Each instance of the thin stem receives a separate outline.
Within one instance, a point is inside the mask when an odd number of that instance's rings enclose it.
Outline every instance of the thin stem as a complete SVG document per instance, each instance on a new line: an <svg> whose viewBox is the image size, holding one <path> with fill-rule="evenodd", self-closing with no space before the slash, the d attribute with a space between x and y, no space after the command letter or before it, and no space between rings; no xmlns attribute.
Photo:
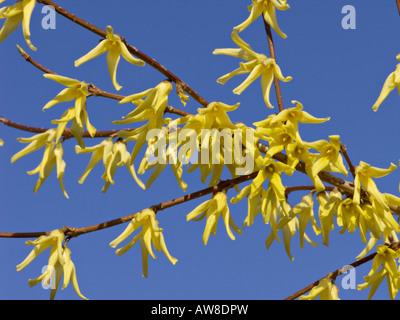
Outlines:
<svg viewBox="0 0 400 320"><path fill-rule="evenodd" d="M311 191L315 190L315 186L313 185L304 185L300 186L296 186L286 187L285 194L287 197L290 193L294 192L299 191ZM335 187L325 186L325 190L328 191L333 191Z"/></svg>
<svg viewBox="0 0 400 320"><path fill-rule="evenodd" d="M347 153L347 149L341 142L340 151L343 155L347 163L348 163L349 169L353 177L354 179L356 175L355 172L355 167L354 167L350 158Z"/></svg>
<svg viewBox="0 0 400 320"><path fill-rule="evenodd" d="M30 126L14 122L1 116L0 117L0 122L7 126L20 130L33 133L41 133L45 132L49 130L48 128L42 128ZM83 138L100 138L109 137L118 134L120 130L110 130L106 131L97 131L95 135L92 137L89 132L85 131L82 135ZM63 133L63 135L64 139L68 139L73 137L72 131L69 129L65 129ZM127 129L123 129L123 131L131 131L136 130L133 128L129 128Z"/></svg>
<svg viewBox="0 0 400 320"><path fill-rule="evenodd" d="M400 16L400 0L396 0L397 6L399 13Z"/></svg>
<svg viewBox="0 0 400 320"><path fill-rule="evenodd" d="M268 23L266 22L264 17L263 16L263 20L266 32L267 33L268 43L269 48L271 57L272 58L276 61L276 55L275 50L271 29ZM278 105L280 112L284 110L284 108L279 79L275 77L274 78L274 83L275 89Z"/></svg>
<svg viewBox="0 0 400 320"><path fill-rule="evenodd" d="M209 103L189 86L178 77L169 70L153 59L128 43L122 36L121 39L126 46L130 53L142 60L158 71L164 75L170 80L180 85L183 90L191 96L204 107L207 107ZM56 12L60 14L70 20L98 35L103 38L106 38L106 32L103 30L76 16L73 14L62 8L51 0L38 0L38 2L47 5L53 6Z"/></svg>
<svg viewBox="0 0 400 320"><path fill-rule="evenodd" d="M213 193L230 189L236 185L253 179L257 176L258 172L253 172L253 173L229 180L222 181L216 185L190 194L156 205L150 206L156 213L166 209ZM78 228L64 227L65 232L65 236L71 237L76 237L80 235L104 229L108 228L128 222L132 220L136 214L140 213L141 211L119 218L98 224L87 227ZM0 232L0 238L29 238L40 237L38 236L49 234L49 230L45 232L15 233L6 233Z"/></svg>
<svg viewBox="0 0 400 320"><path fill-rule="evenodd" d="M337 277L346 272L349 269L341 268L340 268L335 271L330 273L326 276L318 280L297 292L286 298L285 300L294 300L310 291L313 288L318 285L320 281L326 278L329 278L335 280ZM370 254L370 255L351 264L349 265L355 268L368 262L372 260L373 260L377 253L376 252L372 254ZM396 251L398 250L400 246L400 242L395 242L397 243L390 244L389 247L394 250Z"/></svg>

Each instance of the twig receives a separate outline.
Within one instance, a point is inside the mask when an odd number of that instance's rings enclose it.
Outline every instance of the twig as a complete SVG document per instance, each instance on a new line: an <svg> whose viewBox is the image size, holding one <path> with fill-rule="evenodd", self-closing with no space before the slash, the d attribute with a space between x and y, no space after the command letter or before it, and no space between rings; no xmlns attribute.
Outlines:
<svg viewBox="0 0 400 320"><path fill-rule="evenodd" d="M30 126L14 122L1 116L0 117L0 122L7 126L23 131L34 133L41 133L45 132L50 129L46 128L42 128ZM82 135L83 138L101 138L110 137L117 134L122 130L109 130L107 131L99 131L92 137L89 132L85 131ZM69 129L65 129L63 133L63 135L64 139L68 139L73 137L72 131ZM123 129L124 132L125 131L132 131L136 129L132 128L129 128L127 129Z"/></svg>
<svg viewBox="0 0 400 320"><path fill-rule="evenodd" d="M125 44L128 48L129 52L136 56L164 75L170 80L180 85L183 90L191 96L204 107L207 107L209 103L189 86L178 77L169 70L153 59L128 43L122 36L121 39ZM98 35L103 38L106 38L106 32L103 30L76 16L73 14L62 8L51 0L38 0L39 3L46 5L53 6L56 12L60 14L70 20Z"/></svg>
<svg viewBox="0 0 400 320"><path fill-rule="evenodd" d="M399 13L400 15L400 0L396 0L397 6Z"/></svg>
<svg viewBox="0 0 400 320"><path fill-rule="evenodd" d="M329 278L334 280L339 276L345 272L346 272L346 268L340 268L335 271L330 273L326 276L318 280L299 291L286 298L285 300L294 300L308 292L313 288L318 285L320 281L328 277ZM377 253L376 252L372 254L370 254L370 255L351 264L349 265L355 268L363 264L372 260L373 260ZM394 250L396 251L398 250L400 246L400 242L395 242L397 243L390 244L389 247Z"/></svg>
<svg viewBox="0 0 400 320"><path fill-rule="evenodd" d="M166 209L213 193L230 189L234 187L235 185L254 179L259 172L254 172L248 175L244 175L230 180L222 181L216 185L178 198L152 206L151 207L156 213ZM71 237L76 237L80 235L108 228L131 221L140 211L135 213L119 218L98 224L87 227L78 228L64 227L65 232L65 236ZM32 238L41 236L49 233L49 231L44 232L16 233L8 233L0 232L0 238Z"/></svg>
<svg viewBox="0 0 400 320"><path fill-rule="evenodd" d="M347 149L341 142L340 151L343 155L347 163L348 163L349 169L353 177L354 179L356 175L355 172L355 167L354 167L350 158L347 153Z"/></svg>
<svg viewBox="0 0 400 320"><path fill-rule="evenodd" d="M275 50L271 29L268 23L266 22L264 17L263 16L263 20L266 32L267 33L268 43L269 48L271 57L272 58L276 61L276 55ZM284 110L284 107L282 97L279 80L275 76L274 78L274 83L275 89L278 105L280 112Z"/></svg>

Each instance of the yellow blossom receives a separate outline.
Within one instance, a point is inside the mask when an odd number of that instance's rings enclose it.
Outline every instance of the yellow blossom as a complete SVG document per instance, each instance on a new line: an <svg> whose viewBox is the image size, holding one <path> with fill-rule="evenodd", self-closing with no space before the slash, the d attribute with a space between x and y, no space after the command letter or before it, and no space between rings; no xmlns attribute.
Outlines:
<svg viewBox="0 0 400 320"><path fill-rule="evenodd" d="M99 144L92 147L87 147L83 149L79 146L74 147L77 154L88 153L93 153L89 162L89 163L81 177L78 181L81 185L95 166L102 160L105 168L105 171L102 177L106 182L102 189L102 192L106 193L111 183L114 184L113 178L118 167L124 166L125 165L132 176L141 188L145 189L144 185L138 178L130 162L131 155L127 150L125 142L118 140L113 144L112 138L104 140Z"/></svg>
<svg viewBox="0 0 400 320"><path fill-rule="evenodd" d="M30 138L18 138L18 141L24 143L29 143L29 145L12 157L11 161L12 163L24 156L45 146L42 162L34 170L26 172L30 175L39 173L39 178L34 188L35 194L56 166L57 166L57 177L60 183L61 188L65 197L69 198L67 193L65 190L63 182L63 177L66 165L63 159L63 154L64 152L61 143L55 143L54 140L56 133L56 129L50 129L43 133L34 136Z"/></svg>
<svg viewBox="0 0 400 320"><path fill-rule="evenodd" d="M157 221L155 213L152 209L146 209L141 212L136 214L124 231L114 240L110 244L111 247L115 248L123 241L135 231L142 227L141 231L136 235L133 238L128 244L116 250L116 254L120 256L125 253L139 240L141 246L142 258L143 276L148 278L148 258L149 254L155 259L157 259L152 250L152 243L155 250L159 251L161 250L167 257L174 266L178 260L172 257L169 253L167 249L162 231L164 230L158 227L159 222Z"/></svg>
<svg viewBox="0 0 400 320"><path fill-rule="evenodd" d="M331 166L343 174L347 177L348 172L344 165L342 156L340 154L340 136L336 135L330 135L329 138L329 142L325 140L319 140L314 142L306 143L305 144L307 147L318 151L320 154L317 155L311 169L311 176L314 181L317 193L326 190L321 181L318 177L319 172Z"/></svg>
<svg viewBox="0 0 400 320"><path fill-rule="evenodd" d="M340 300L338 296L338 288L333 282L333 281L328 278L324 278L318 282L318 285L314 286L311 290L308 295L303 295L299 297L299 300L315 300L319 296L321 301L322 300Z"/></svg>
<svg viewBox="0 0 400 320"><path fill-rule="evenodd" d="M82 137L85 128L81 125L79 125L76 119L80 117L81 124L85 124L89 133L91 137L94 137L97 131L89 121L88 115L86 109L86 104L81 111L81 115L76 115L76 111L75 107L70 108L65 111L60 119L54 120L51 122L54 124L58 124L56 137L55 139L57 143L63 134L68 122L72 121L70 130L80 146L83 148L85 147L85 143Z"/></svg>
<svg viewBox="0 0 400 320"><path fill-rule="evenodd" d="M395 71L391 73L385 81L381 92L377 100L373 106L372 109L375 111L377 111L379 107L389 94L392 91L397 87L400 95L400 62L396 67ZM399 59L400 61L400 54L396 57L398 61Z"/></svg>
<svg viewBox="0 0 400 320"><path fill-rule="evenodd" d="M292 103L297 105L294 107L285 109L275 116L273 118L270 123L273 124L280 121L284 122L288 121L295 125L295 130L297 131L298 122L303 123L311 123L313 124L326 122L326 121L330 120L330 117L324 118L317 118L311 115L305 111L303 111L303 106L300 102L293 100Z"/></svg>
<svg viewBox="0 0 400 320"><path fill-rule="evenodd" d="M78 126L83 127L82 119L86 120L84 117L82 118L82 110L86 110L86 99L89 94L88 90L88 86L85 82L57 75L51 74L44 74L44 78L50 79L63 85L67 87L67 88L63 90L54 98L50 101L43 107L43 111L59 103L69 101L75 100L75 119Z"/></svg>
<svg viewBox="0 0 400 320"><path fill-rule="evenodd" d="M321 231L317 224L314 214L313 207L314 203L312 193L310 193L302 198L301 202L299 203L290 210L288 215L282 217L277 225L277 229L280 229L290 221L297 217L298 221L298 225L300 240L300 247L304 249L304 239L306 238L307 241L314 246L318 245L317 244L309 240L305 233L306 228L309 222L311 222L312 227L315 234L318 235L322 232Z"/></svg>
<svg viewBox="0 0 400 320"><path fill-rule="evenodd" d="M241 24L235 27L238 32L242 32L246 28L260 16L262 15L267 23L283 38L288 37L280 29L278 25L276 14L276 9L283 11L289 9L290 7L286 2L286 0L252 0L253 4L249 6L250 16Z"/></svg>
<svg viewBox="0 0 400 320"><path fill-rule="evenodd" d="M18 272L22 270L28 265L41 253L49 248L50 248L50 254L46 270L39 277L27 280L31 288L41 282L42 282L46 285L51 287L50 299L53 300L55 297L62 275L64 275L63 290L68 284L71 281L76 292L82 299L88 299L81 294L78 286L75 267L70 257L72 252L67 248L66 244L62 245L65 237L63 230L58 229L50 232L48 235L44 235L33 241L27 241L26 245L34 245L35 247L23 262L16 267Z"/></svg>
<svg viewBox="0 0 400 320"><path fill-rule="evenodd" d="M323 243L325 246L329 246L329 233L334 230L334 217L337 216L337 210L340 203L342 199L342 195L336 188L328 194L325 192L318 193L316 197L319 203L319 209L318 214L321 227L321 230L323 238Z"/></svg>
<svg viewBox="0 0 400 320"><path fill-rule="evenodd" d="M387 175L395 170L398 167L392 163L388 169L383 169L371 166L367 163L360 161L360 165L355 168L355 174L356 174L354 182L355 189L354 194L353 201L358 204L360 203L361 184L367 193L377 201L380 205L386 209L390 209L386 203L384 198L378 189L373 179L371 178L379 178Z"/></svg>
<svg viewBox="0 0 400 320"><path fill-rule="evenodd" d="M31 16L36 4L37 0L22 0L17 2L13 5L0 8L0 19L6 19L0 31L0 43L2 42L22 24L22 28L24 37L26 42L31 49L35 51L38 50L33 45L30 39L30 22Z"/></svg>
<svg viewBox="0 0 400 320"><path fill-rule="evenodd" d="M235 240L235 237L231 231L230 227L232 227L236 233L241 234L242 230L235 224L230 214L229 208L227 202L227 197L225 192L218 192L210 199L196 207L196 208L187 215L187 221L193 220L197 221L202 219L206 216L206 224L205 229L203 235L203 242L206 246L211 233L216 235L217 224L220 216L222 216L228 236L233 240Z"/></svg>
<svg viewBox="0 0 400 320"><path fill-rule="evenodd" d="M216 81L221 84L225 84L230 79L235 76L250 73L247 78L243 83L233 90L233 93L240 95L251 83L261 76L261 83L264 100L268 108L273 108L269 98L272 84L275 77L282 81L286 82L292 80L292 77L284 77L280 69L275 60L264 55L256 53L248 44L239 37L237 31L232 31L232 40L238 45L240 49L217 49L212 53L216 55L221 54L232 56L247 61L244 63L240 63L240 67L232 72L221 77Z"/></svg>
<svg viewBox="0 0 400 320"><path fill-rule="evenodd" d="M0 146L3 146L4 145L4 141L1 139L0 140Z"/></svg>
<svg viewBox="0 0 400 320"><path fill-rule="evenodd" d="M113 83L114 87L119 91L122 87L118 83L116 79L117 68L120 60L121 54L123 58L130 63L139 66L144 66L145 62L132 56L127 48L125 44L118 35L114 34L113 28L110 26L106 26L106 39L101 41L95 48L85 55L79 59L75 61L75 67L78 67L84 63L103 54L107 51L107 62L109 73Z"/></svg>
<svg viewBox="0 0 400 320"><path fill-rule="evenodd" d="M375 248L377 253L374 258L372 263L372 267L368 275L363 278L367 281L363 284L358 285L358 290L363 290L369 287L371 287L368 298L369 301L372 298L382 281L386 276L389 291L390 299L394 299L396 297L399 287L400 274L398 270L396 259L400 258L400 252L392 249L385 245L379 245ZM383 267L379 270L378 272L379 267Z"/></svg>

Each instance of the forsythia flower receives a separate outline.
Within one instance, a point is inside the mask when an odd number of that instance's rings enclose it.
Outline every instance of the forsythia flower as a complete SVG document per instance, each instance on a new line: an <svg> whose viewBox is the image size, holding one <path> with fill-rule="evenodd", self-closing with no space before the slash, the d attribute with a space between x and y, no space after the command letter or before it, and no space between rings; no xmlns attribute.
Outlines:
<svg viewBox="0 0 400 320"><path fill-rule="evenodd" d="M174 139L173 136L176 136L177 132L170 134L167 132L167 128L163 128L162 135L158 137L158 140L147 148L146 153L142 160L138 170L138 174L144 174L145 171L149 170L154 168L146 184L146 189L148 189L165 168L169 165L173 172L177 180L179 185L185 193L187 189L187 185L182 179L183 170L182 167L182 163L176 156L178 144L170 143L166 148L166 143L167 139ZM154 158L153 159L149 161L150 158Z"/></svg>
<svg viewBox="0 0 400 320"><path fill-rule="evenodd" d="M338 296L338 288L329 278L325 278L321 280L320 280L317 286L314 286L311 290L308 295L303 295L299 297L299 300L314 300L319 296L321 301L322 300L340 300Z"/></svg>
<svg viewBox="0 0 400 320"><path fill-rule="evenodd" d="M143 274L144 277L148 277L148 258L149 254L155 259L157 259L152 250L151 244L153 244L155 250L159 251L161 250L167 257L174 266L178 260L169 255L162 232L164 230L158 227L159 222L156 219L155 212L151 209L146 209L141 212L136 214L124 231L114 240L110 244L111 247L115 248L130 235L141 227L143 229L126 245L117 250L116 253L119 257L126 252L139 240L141 245Z"/></svg>
<svg viewBox="0 0 400 320"><path fill-rule="evenodd" d="M4 141L1 139L0 140L0 146L3 146L4 145Z"/></svg>
<svg viewBox="0 0 400 320"><path fill-rule="evenodd" d="M33 170L28 172L29 175L39 173L39 178L34 188L34 192L36 193L55 167L57 165L57 177L60 183L61 188L65 197L69 198L67 193L65 190L63 182L63 177L66 165L63 159L63 154L64 152L61 143L54 143L54 139L56 134L56 129L50 129L43 133L34 136L30 138L18 138L18 141L24 143L31 143L12 157L11 162L12 163L24 156L45 146L45 149L42 161L38 167Z"/></svg>
<svg viewBox="0 0 400 320"><path fill-rule="evenodd" d="M212 200L208 200L198 206L192 211L187 215L187 221L193 220L197 221L202 219L206 216L206 224L205 229L203 235L203 242L206 246L211 233L216 235L217 224L221 215L224 221L225 226L228 236L233 240L235 240L235 237L231 231L230 226L240 235L243 231L235 224L230 214L229 208L227 202L227 197L225 192L219 192L212 196Z"/></svg>
<svg viewBox="0 0 400 320"><path fill-rule="evenodd" d="M63 134L68 122L72 120L71 131L80 146L83 148L85 147L85 143L82 137L84 130L83 124L84 122L91 137L94 137L97 131L95 127L93 127L89 121L88 115L86 109L86 103L82 110L80 115L76 115L76 108L74 107L70 108L65 111L60 119L54 120L51 122L54 124L58 124L56 138L57 143ZM80 118L81 125L78 124L76 118Z"/></svg>
<svg viewBox="0 0 400 320"><path fill-rule="evenodd" d="M298 128L298 122L302 123L313 124L322 123L330 120L330 117L324 118L317 118L311 115L305 111L303 111L303 105L299 102L293 99L292 103L297 105L294 107L285 109L271 119L271 124L274 124L280 121L283 122L290 122L295 126L295 130L298 131L297 126Z"/></svg>
<svg viewBox="0 0 400 320"><path fill-rule="evenodd" d="M82 110L86 110L86 99L89 94L88 89L88 85L83 81L73 79L66 77L53 74L44 74L45 79L50 79L59 83L67 87L67 88L63 90L53 99L49 102L43 107L43 111L59 103L69 101L75 100L75 118L76 122L79 127L83 127L82 120L87 123Z"/></svg>
<svg viewBox="0 0 400 320"><path fill-rule="evenodd" d="M397 87L400 95L400 63L396 65L396 70L390 74L384 83L382 90L377 100L373 106L372 109L375 111L377 111L379 107L389 94L392 91ZM400 61L400 54L396 57L398 61L399 59Z"/></svg>
<svg viewBox="0 0 400 320"><path fill-rule="evenodd" d="M246 28L260 16L263 15L265 20L281 37L285 38L287 37L280 29L277 22L276 13L275 9L282 10L286 10L291 7L286 3L286 0L252 0L253 4L249 7L250 15L246 21L239 25L234 28L239 32L241 32Z"/></svg>
<svg viewBox="0 0 400 320"><path fill-rule="evenodd" d="M379 191L375 183L372 178L379 178L387 175L395 170L398 167L392 163L388 169L383 169L371 166L367 163L360 161L360 165L355 168L355 174L356 174L354 182L355 189L354 194L353 201L358 204L360 203L361 184L367 193L377 201L380 205L386 209L389 209L388 205L387 205L383 196Z"/></svg>
<svg viewBox="0 0 400 320"><path fill-rule="evenodd" d="M114 87L118 90L122 88L117 82L116 77L117 69L120 59L121 54L123 58L130 63L139 66L144 66L145 62L140 59L136 59L131 55L124 42L122 42L120 36L114 34L112 26L106 26L106 39L101 41L95 48L85 55L79 59L75 61L75 67L78 67L84 63L103 54L107 51L107 62L109 73L113 83Z"/></svg>
<svg viewBox="0 0 400 320"><path fill-rule="evenodd" d="M279 80L287 82L293 79L290 77L284 77L280 69L275 60L264 55L256 53L248 44L239 37L237 31L232 31L232 40L238 45L240 49L218 49L214 50L213 55L222 54L231 56L245 60L247 63L240 63L240 67L232 72L221 77L216 81L221 84L225 84L230 79L235 76L250 73L246 80L243 83L233 90L233 93L240 95L247 87L259 77L261 76L261 83L264 100L268 108L273 108L273 107L269 100L270 92L274 77L278 78Z"/></svg>
<svg viewBox="0 0 400 320"><path fill-rule="evenodd" d="M132 176L141 188L145 189L143 183L138 179L134 170L130 162L130 153L127 151L125 142L119 141L113 143L112 138L108 138L97 145L92 147L87 147L83 149L79 146L74 147L77 154L88 153L93 153L88 165L78 182L82 184L95 166L102 160L105 168L105 171L102 177L106 182L102 189L104 193L108 190L110 184L114 184L113 177L118 167L125 165Z"/></svg>
<svg viewBox="0 0 400 320"><path fill-rule="evenodd" d="M62 276L64 273L64 280L62 289L64 289L68 284L71 281L76 292L82 299L88 299L81 294L77 281L75 267L70 257L71 251L64 245L62 243L65 237L63 230L58 229L51 231L48 235L44 235L33 241L27 241L26 245L34 245L35 247L22 263L17 266L17 270L18 272L22 270L28 265L41 253L49 248L50 248L50 254L46 271L36 278L28 280L29 286L32 287L41 282L51 287L50 299L53 300L56 294Z"/></svg>
<svg viewBox="0 0 400 320"><path fill-rule="evenodd" d="M0 19L6 19L0 31L0 43L2 42L22 24L23 34L26 42L31 49L35 51L37 50L33 45L30 40L30 28L29 28L31 16L36 4L36 0L22 0L17 2L13 5L0 8Z"/></svg>
<svg viewBox="0 0 400 320"><path fill-rule="evenodd" d="M316 235L320 235L321 231L316 222L313 209L314 201L313 203L312 192L302 198L301 202L294 207L290 210L288 215L284 216L280 220L277 225L277 229L279 230L291 220L297 217L298 221L298 225L300 240L300 247L304 249L304 239L306 239L311 245L315 246L318 244L313 242L306 236L305 231L307 226L309 222L311 222L312 228Z"/></svg>
<svg viewBox="0 0 400 320"><path fill-rule="evenodd" d="M373 260L371 269L368 275L363 278L367 281L363 284L358 285L358 290L363 290L370 286L371 288L369 293L368 300L372 298L374 294L385 277L386 276L387 283L389 291L390 299L394 299L396 296L399 288L400 274L398 270L397 265L396 259L400 258L400 252L392 249L385 245L379 245L375 248L377 253ZM378 268L381 266L383 267L378 271Z"/></svg>
<svg viewBox="0 0 400 320"><path fill-rule="evenodd" d="M322 183L318 176L319 172L325 169L331 165L335 169L342 173L347 177L348 172L343 163L343 159L340 153L340 149L341 145L339 140L341 136L335 135L330 135L329 138L330 142L324 140L320 140L313 142L304 144L308 147L316 150L321 153L319 154L312 165L311 172L311 177L315 185L317 193L326 190Z"/></svg>
<svg viewBox="0 0 400 320"><path fill-rule="evenodd" d="M323 243L325 246L329 246L329 234L334 228L334 221L333 217L337 216L337 210L341 202L342 198L342 194L341 194L336 187L334 190L329 193L329 195L325 192L318 193L316 197L319 203L319 210L318 214L321 227L321 230L323 238Z"/></svg>

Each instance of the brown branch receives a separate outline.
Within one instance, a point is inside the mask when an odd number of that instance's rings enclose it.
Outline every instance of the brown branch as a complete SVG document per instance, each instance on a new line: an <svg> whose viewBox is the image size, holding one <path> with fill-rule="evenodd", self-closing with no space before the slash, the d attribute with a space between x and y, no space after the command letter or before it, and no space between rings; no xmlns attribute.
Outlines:
<svg viewBox="0 0 400 320"><path fill-rule="evenodd" d="M88 89L89 93L93 96L98 96L107 98L120 101L126 97L126 96L116 94L104 91L99 88L97 88L94 84L90 83ZM56 75L58 74L54 72L40 64L24 51L21 47L17 46L19 51L21 55L26 61L30 63L35 67L43 72L52 74ZM171 106L166 107L166 112L177 115L184 116L191 115L188 112L181 110L175 108Z"/></svg>
<svg viewBox="0 0 400 320"><path fill-rule="evenodd" d="M399 13L400 15L400 0L396 0L397 6Z"/></svg>
<svg viewBox="0 0 400 320"><path fill-rule="evenodd" d="M315 191L315 186L313 185L303 185L301 186L296 186L286 187L285 194L287 197L290 193L294 192L299 191ZM326 186L325 185L325 190L328 191L333 191L334 187Z"/></svg>
<svg viewBox="0 0 400 320"><path fill-rule="evenodd" d="M350 158L347 153L347 150L345 146L341 143L340 150L349 166L349 169L354 179L356 175L355 171L355 167L354 167Z"/></svg>
<svg viewBox="0 0 400 320"><path fill-rule="evenodd" d="M313 288L318 285L320 281L326 278L329 278L334 280L339 276L346 272L348 269L344 268L340 268L335 271L330 273L326 276L318 280L299 291L286 298L285 300L294 300L310 291ZM355 268L372 260L373 260L377 253L376 252L368 256L353 263L349 265ZM400 248L400 242L396 242L389 245L388 246L392 249L396 251Z"/></svg>
<svg viewBox="0 0 400 320"><path fill-rule="evenodd" d="M163 210L204 196L210 194L230 189L236 185L253 179L257 176L258 172L253 172L253 173L229 180L222 181L216 185L178 198L155 205L151 207L156 213ZM87 227L78 228L64 227L65 232L65 236L72 238L84 234L108 228L131 221L140 211L135 213L119 218L98 224ZM0 232L0 238L29 238L40 237L38 236L49 234L50 230L45 232L15 233L6 233Z"/></svg>
<svg viewBox="0 0 400 320"><path fill-rule="evenodd" d="M180 85L183 90L191 96L204 107L207 107L209 103L188 85L178 77L170 71L155 60L150 57L128 43L126 42L125 38L121 37L121 39L131 53L148 64L155 69L164 75L170 80ZM46 5L53 6L56 12L77 24L98 35L103 38L106 38L106 32L101 29L78 17L64 9L50 0L38 0L39 3Z"/></svg>
<svg viewBox="0 0 400 320"><path fill-rule="evenodd" d="M272 58L276 61L276 55L275 50L271 29L268 23L266 22L264 17L263 16L263 20L266 32L267 33L268 43L269 48L271 57ZM276 77L274 77L274 83L276 95L278 103L279 110L283 112L284 108L279 79Z"/></svg>
<svg viewBox="0 0 400 320"><path fill-rule="evenodd" d="M7 126L20 130L33 133L41 133L45 132L50 129L46 128L42 128L30 126L14 122L5 118L1 116L0 117L0 122ZM107 131L99 131L92 137L89 132L85 131L82 135L82 137L87 138L101 138L110 137L114 135L117 135L121 130L109 130ZM73 137L72 131L69 129L65 129L63 135L64 139L68 139ZM136 130L133 128L129 128L127 129L123 129L123 131L131 131Z"/></svg>

